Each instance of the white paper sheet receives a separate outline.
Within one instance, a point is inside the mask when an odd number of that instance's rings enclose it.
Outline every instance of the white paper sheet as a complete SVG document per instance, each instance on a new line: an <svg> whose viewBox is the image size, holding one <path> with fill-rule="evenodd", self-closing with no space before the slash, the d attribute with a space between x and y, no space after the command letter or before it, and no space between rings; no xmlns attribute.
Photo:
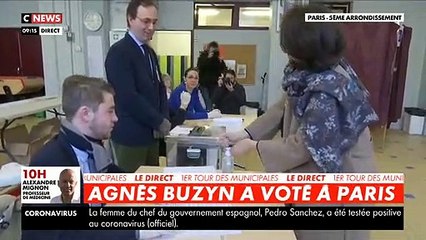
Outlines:
<svg viewBox="0 0 426 240"><path fill-rule="evenodd" d="M190 131L194 128L190 127L177 126L171 130L170 133L171 136L188 135L189 135Z"/></svg>
<svg viewBox="0 0 426 240"><path fill-rule="evenodd" d="M104 63L102 37L100 36L87 36L87 46L88 60L89 76L93 77L104 78Z"/></svg>
<svg viewBox="0 0 426 240"><path fill-rule="evenodd" d="M236 71L236 60L224 60L225 63L228 69L232 69L232 70Z"/></svg>

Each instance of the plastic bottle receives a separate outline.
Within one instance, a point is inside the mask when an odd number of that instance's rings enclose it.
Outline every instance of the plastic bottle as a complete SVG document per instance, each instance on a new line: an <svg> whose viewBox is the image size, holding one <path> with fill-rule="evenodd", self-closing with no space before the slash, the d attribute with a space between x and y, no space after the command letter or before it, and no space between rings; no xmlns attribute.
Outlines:
<svg viewBox="0 0 426 240"><path fill-rule="evenodd" d="M234 169L234 158L231 153L231 149L232 148L229 147L225 148L225 152L224 155L222 159L222 173L232 173Z"/></svg>

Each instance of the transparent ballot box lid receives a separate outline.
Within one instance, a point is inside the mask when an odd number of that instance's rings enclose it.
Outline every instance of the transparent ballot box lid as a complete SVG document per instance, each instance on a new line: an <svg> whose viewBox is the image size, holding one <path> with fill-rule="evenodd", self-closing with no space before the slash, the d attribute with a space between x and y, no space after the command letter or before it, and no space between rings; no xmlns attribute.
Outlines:
<svg viewBox="0 0 426 240"><path fill-rule="evenodd" d="M178 126L171 131L170 135L165 137L167 156L167 166L213 166L218 170L220 165L220 160L222 157L222 149L218 141L221 134L225 133L225 128L216 126L196 126L192 127L184 126Z"/></svg>

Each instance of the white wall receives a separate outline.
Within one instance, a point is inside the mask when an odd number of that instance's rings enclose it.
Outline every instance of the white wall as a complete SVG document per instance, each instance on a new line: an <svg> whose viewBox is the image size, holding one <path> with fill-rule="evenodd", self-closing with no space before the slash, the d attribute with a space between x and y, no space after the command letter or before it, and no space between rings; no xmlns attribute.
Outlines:
<svg viewBox="0 0 426 240"><path fill-rule="evenodd" d="M157 28L161 30L193 30L193 1L180 1L166 0L162 0L158 2L159 11L158 12L159 20ZM127 29L126 16L127 1L110 1L110 11L111 29Z"/></svg>
<svg viewBox="0 0 426 240"><path fill-rule="evenodd" d="M276 31L277 27L277 15L278 1L272 1L271 3L273 10L272 26L271 26L269 31L270 43L270 48L269 71L267 93L267 105L268 107L272 105L278 101L282 96L283 91L281 85L283 73L284 68L288 60L287 55L282 52L280 45L280 39L279 32Z"/></svg>
<svg viewBox="0 0 426 240"><path fill-rule="evenodd" d="M426 49L425 47L423 67L422 79L420 88L419 99L419 107L426 109Z"/></svg>
<svg viewBox="0 0 426 240"><path fill-rule="evenodd" d="M198 29L194 31L194 49L193 64L196 66L199 53L202 50L203 44L213 41L217 41L219 45L224 44L239 44L256 45L256 73L255 75L256 85L243 85L246 91L247 101L254 101L261 102L262 87L260 79L264 72L268 72L269 68L269 54L270 50L269 31L265 30L202 30Z"/></svg>
<svg viewBox="0 0 426 240"><path fill-rule="evenodd" d="M26 13L37 12L38 10L38 4L36 1L28 0L19 1L9 0L3 0L5 1L0 1L0 27L21 27L21 13Z"/></svg>

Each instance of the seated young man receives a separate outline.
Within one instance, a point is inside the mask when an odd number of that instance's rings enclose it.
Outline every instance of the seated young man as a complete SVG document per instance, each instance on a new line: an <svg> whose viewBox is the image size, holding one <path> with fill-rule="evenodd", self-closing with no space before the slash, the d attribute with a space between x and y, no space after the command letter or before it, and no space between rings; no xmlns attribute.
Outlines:
<svg viewBox="0 0 426 240"><path fill-rule="evenodd" d="M30 166L75 166L80 167L82 173L118 173L123 172L118 166L113 163L111 153L104 148L103 141L108 139L115 123L118 119L115 113L114 94L113 88L103 79L89 77L78 75L74 75L64 79L62 91L62 107L65 114L65 118L61 123L61 129L58 135L49 141L30 161ZM137 232L133 230L26 230L22 232L22 240L36 240L95 239L137 239Z"/></svg>

